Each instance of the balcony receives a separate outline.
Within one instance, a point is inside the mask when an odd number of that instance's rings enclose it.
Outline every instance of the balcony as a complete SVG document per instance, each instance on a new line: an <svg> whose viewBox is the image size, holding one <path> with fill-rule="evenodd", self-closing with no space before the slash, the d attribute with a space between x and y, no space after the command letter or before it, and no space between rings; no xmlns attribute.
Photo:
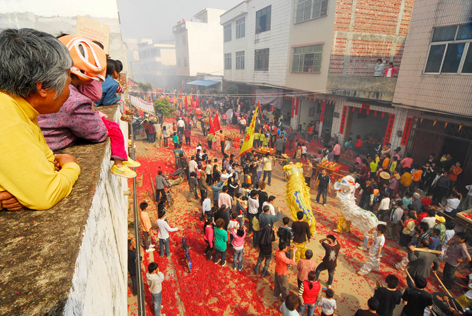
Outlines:
<svg viewBox="0 0 472 316"><path fill-rule="evenodd" d="M353 98L391 102L393 99L397 78L373 77L349 76L328 76L327 92L334 95Z"/></svg>
<svg viewBox="0 0 472 316"><path fill-rule="evenodd" d="M60 151L75 156L81 168L81 174L70 195L49 210L45 211L34 211L0 212L0 222L2 226L0 241L3 248L0 257L0 315L127 315L127 197L124 193L127 189L127 180L108 173L112 163L110 159L111 150L108 138L106 142L95 144L83 144L67 148ZM119 121L120 113L117 105L99 107L100 111L106 114L109 120ZM127 131L123 130L124 136L127 140Z"/></svg>

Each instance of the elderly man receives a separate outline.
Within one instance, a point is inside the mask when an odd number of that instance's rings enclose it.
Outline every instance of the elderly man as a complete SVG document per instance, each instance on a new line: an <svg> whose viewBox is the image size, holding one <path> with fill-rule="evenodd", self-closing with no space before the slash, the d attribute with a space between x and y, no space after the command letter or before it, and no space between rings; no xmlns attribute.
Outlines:
<svg viewBox="0 0 472 316"><path fill-rule="evenodd" d="M24 207L36 210L45 210L51 208L70 193L81 172L74 156L64 154L55 156L45 141L37 122L37 116L58 112L63 104L69 98L70 69L73 63L67 48L51 35L31 29L6 29L0 33L0 114L0 164L4 167L0 168L0 209L18 210Z"/></svg>

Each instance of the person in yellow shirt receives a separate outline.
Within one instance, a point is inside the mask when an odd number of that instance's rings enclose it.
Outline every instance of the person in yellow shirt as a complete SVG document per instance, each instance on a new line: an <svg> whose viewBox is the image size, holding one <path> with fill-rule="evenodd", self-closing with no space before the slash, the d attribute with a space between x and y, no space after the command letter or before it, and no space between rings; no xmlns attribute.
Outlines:
<svg viewBox="0 0 472 316"><path fill-rule="evenodd" d="M254 140L253 145L255 149L259 148L260 147L259 144L260 137L261 135L259 131L255 131L254 134Z"/></svg>
<svg viewBox="0 0 472 316"><path fill-rule="evenodd" d="M397 156L395 156L391 159L393 160L390 166L390 170L389 168L390 173L391 173L394 174L392 173L396 170L397 164L397 160L398 160Z"/></svg>
<svg viewBox="0 0 472 316"><path fill-rule="evenodd" d="M400 180L400 190L399 188L400 195L403 195L405 192L410 186L412 182L412 176L409 168L405 168L405 172L401 175Z"/></svg>
<svg viewBox="0 0 472 316"><path fill-rule="evenodd" d="M0 165L4 166L0 170L0 209L18 210L24 207L35 210L45 210L51 208L70 193L80 174L80 169L75 157L66 154L54 155L48 146L37 122L37 117L42 114L57 113L69 96L70 72L73 63L67 48L52 35L31 29L5 29L0 34Z"/></svg>

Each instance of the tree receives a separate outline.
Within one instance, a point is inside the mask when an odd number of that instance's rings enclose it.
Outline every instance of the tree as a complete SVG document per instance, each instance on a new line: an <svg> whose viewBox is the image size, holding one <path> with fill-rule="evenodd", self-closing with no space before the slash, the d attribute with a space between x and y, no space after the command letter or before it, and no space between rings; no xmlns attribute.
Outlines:
<svg viewBox="0 0 472 316"><path fill-rule="evenodd" d="M153 86L149 83L146 83L138 82L138 85L140 89L144 92L152 91L153 90Z"/></svg>
<svg viewBox="0 0 472 316"><path fill-rule="evenodd" d="M172 117L173 114L175 110L175 108L169 103L168 98L162 98L164 99L158 98L157 98L154 103L154 108L156 113L160 113L165 117Z"/></svg>
<svg viewBox="0 0 472 316"><path fill-rule="evenodd" d="M238 86L235 84L232 84L228 85L226 89L226 93L232 95L238 94Z"/></svg>

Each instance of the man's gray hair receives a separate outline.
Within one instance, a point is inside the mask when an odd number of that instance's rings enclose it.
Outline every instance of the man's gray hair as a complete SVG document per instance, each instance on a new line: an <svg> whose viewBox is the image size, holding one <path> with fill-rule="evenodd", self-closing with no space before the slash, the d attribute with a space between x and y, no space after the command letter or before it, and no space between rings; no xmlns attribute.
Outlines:
<svg viewBox="0 0 472 316"><path fill-rule="evenodd" d="M52 35L32 29L26 28L22 29L6 29L0 33L0 91L25 98L38 91L36 84L42 82L42 89L56 91L56 97L61 95L65 87L68 77L68 70L74 65L67 48Z"/></svg>

